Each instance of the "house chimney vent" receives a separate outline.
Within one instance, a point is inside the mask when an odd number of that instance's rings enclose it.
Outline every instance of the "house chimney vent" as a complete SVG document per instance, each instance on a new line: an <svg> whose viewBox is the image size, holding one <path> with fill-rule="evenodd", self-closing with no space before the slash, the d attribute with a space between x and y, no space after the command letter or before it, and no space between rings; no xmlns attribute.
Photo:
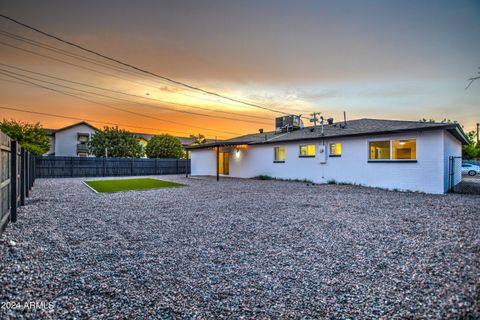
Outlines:
<svg viewBox="0 0 480 320"><path fill-rule="evenodd" d="M261 129L260 127L259 132L261 135L264 131L264 129L262 128Z"/></svg>
<svg viewBox="0 0 480 320"><path fill-rule="evenodd" d="M328 118L327 121L329 125L332 125L334 121L334 118Z"/></svg>

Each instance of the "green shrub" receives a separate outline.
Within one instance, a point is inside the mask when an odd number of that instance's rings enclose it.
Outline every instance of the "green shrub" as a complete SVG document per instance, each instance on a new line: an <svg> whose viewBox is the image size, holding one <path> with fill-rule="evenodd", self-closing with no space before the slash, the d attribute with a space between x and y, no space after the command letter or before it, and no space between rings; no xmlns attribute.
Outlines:
<svg viewBox="0 0 480 320"><path fill-rule="evenodd" d="M254 179L263 180L273 180L274 178L270 176L266 175L261 175L254 177Z"/></svg>
<svg viewBox="0 0 480 320"><path fill-rule="evenodd" d="M139 142L139 139L132 133L126 130L115 127L110 127L106 126L94 134L88 144L90 153L98 157L106 157L104 156L123 158L137 158L143 156L143 148Z"/></svg>
<svg viewBox="0 0 480 320"><path fill-rule="evenodd" d="M270 180L283 181L294 182L298 182L314 184L312 180L304 179L287 179L277 178L266 175L260 175L256 176L252 179L265 180Z"/></svg>
<svg viewBox="0 0 480 320"><path fill-rule="evenodd" d="M167 134L157 135L151 138L148 142L145 150L148 158L185 158L185 152L181 143L179 139Z"/></svg>
<svg viewBox="0 0 480 320"><path fill-rule="evenodd" d="M327 184L332 184L333 185L337 184L336 180L332 179L330 180L329 181L328 179Z"/></svg>
<svg viewBox="0 0 480 320"><path fill-rule="evenodd" d="M38 156L42 155L49 151L50 147L50 141L47 132L41 127L40 123L32 124L24 122L13 120L5 120L0 122L0 130L10 137L13 140L17 141L23 147L28 151Z"/></svg>

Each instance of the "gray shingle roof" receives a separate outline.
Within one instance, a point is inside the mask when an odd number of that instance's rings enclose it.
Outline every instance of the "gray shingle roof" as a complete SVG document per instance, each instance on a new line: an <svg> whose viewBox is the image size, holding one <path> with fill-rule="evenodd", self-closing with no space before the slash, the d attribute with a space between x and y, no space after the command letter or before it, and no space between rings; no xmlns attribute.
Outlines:
<svg viewBox="0 0 480 320"><path fill-rule="evenodd" d="M287 133L277 133L273 131L262 133L250 134L233 138L217 143L208 143L203 145L187 147L190 149L201 148L223 145L254 144L258 144L282 142L288 142L302 140L310 140L334 137L343 137L369 135L373 135L387 133L398 133L412 131L417 131L441 129L449 130L455 137L463 143L467 143L468 141L460 126L454 123L434 123L414 121L388 120L378 119L359 119L348 121L345 128L342 122L338 122L331 125L327 124L323 126L323 134L320 126L317 126L314 130L313 126L307 127Z"/></svg>

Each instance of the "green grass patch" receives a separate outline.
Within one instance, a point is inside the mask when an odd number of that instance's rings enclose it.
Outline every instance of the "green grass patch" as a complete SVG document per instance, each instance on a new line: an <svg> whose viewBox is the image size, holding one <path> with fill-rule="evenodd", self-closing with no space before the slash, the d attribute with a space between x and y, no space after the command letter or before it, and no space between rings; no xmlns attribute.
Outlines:
<svg viewBox="0 0 480 320"><path fill-rule="evenodd" d="M99 180L85 181L86 184L98 192L113 192L135 190L142 190L158 188L179 187L188 185L166 181L148 178L138 178L136 179L130 179L108 180Z"/></svg>

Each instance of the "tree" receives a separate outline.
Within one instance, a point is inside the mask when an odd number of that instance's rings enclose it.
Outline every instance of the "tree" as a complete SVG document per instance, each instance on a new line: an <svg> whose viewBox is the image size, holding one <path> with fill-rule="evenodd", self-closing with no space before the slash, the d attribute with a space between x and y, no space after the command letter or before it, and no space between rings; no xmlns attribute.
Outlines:
<svg viewBox="0 0 480 320"><path fill-rule="evenodd" d="M147 157L152 158L184 158L185 154L183 147L179 139L167 134L162 135L157 135L151 138L148 142L146 148L146 153Z"/></svg>
<svg viewBox="0 0 480 320"><path fill-rule="evenodd" d="M104 157L135 158L141 157L144 153L143 148L139 142L139 139L132 133L126 130L115 127L111 127L105 126L104 129L99 131L93 135L89 144L89 152L98 157Z"/></svg>
<svg viewBox="0 0 480 320"><path fill-rule="evenodd" d="M198 133L197 135L190 135L190 139L191 138L195 139L193 143L191 144L196 145L203 144L207 143L206 137L202 134Z"/></svg>
<svg viewBox="0 0 480 320"><path fill-rule="evenodd" d="M472 143L471 144L465 145L462 148L462 158L466 160L476 159L476 158L480 157L480 150L479 146Z"/></svg>
<svg viewBox="0 0 480 320"><path fill-rule="evenodd" d="M23 147L28 151L35 155L40 156L44 154L49 151L50 147L50 140L47 133L38 122L34 124L27 123L14 120L7 120L3 119L0 123L0 130L9 136L13 140L17 141Z"/></svg>
<svg viewBox="0 0 480 320"><path fill-rule="evenodd" d="M473 130L469 132L468 131L467 136L468 138L470 143L468 145L464 145L462 148L462 158L468 160L472 159L476 159L480 157L480 143L476 143L476 130Z"/></svg>

